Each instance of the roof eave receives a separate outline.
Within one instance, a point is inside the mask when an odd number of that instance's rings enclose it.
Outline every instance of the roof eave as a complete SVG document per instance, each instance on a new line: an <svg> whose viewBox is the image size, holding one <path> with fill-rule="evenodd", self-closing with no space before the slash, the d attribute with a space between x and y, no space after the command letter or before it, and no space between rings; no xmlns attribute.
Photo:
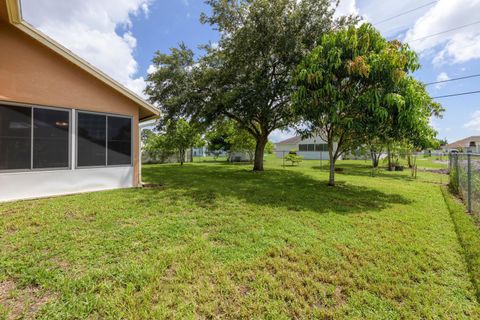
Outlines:
<svg viewBox="0 0 480 320"><path fill-rule="evenodd" d="M149 119L161 116L160 115L160 111L140 97L86 61L79 57L69 50L48 37L48 36L39 31L23 20L19 3L19 0L6 0L8 14L11 24L20 30L25 33L82 69L128 98L134 102L150 114Z"/></svg>

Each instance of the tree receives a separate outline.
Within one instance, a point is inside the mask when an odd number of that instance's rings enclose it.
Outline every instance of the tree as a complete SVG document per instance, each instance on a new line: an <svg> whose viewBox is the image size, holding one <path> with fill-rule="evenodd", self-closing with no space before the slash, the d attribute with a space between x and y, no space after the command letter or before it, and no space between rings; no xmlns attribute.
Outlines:
<svg viewBox="0 0 480 320"><path fill-rule="evenodd" d="M292 109L290 97L292 92L291 71L300 61L306 51L312 49L319 36L337 26L355 21L354 17L344 17L334 22L333 17L334 11L329 0L239 0L206 0L213 10L210 16L202 15L202 22L213 26L220 32L221 38L217 46L206 45L202 48L206 50L206 55L194 63L191 52L186 47L174 48L169 56L158 53L153 62L158 71L147 78L148 86L146 92L150 97L150 101L161 106L166 119L182 116L188 116L200 123L208 124L217 119L228 118L234 120L255 139L255 153L254 170L263 171L263 157L269 134L274 130L284 128L295 122L295 115Z"/></svg>
<svg viewBox="0 0 480 320"><path fill-rule="evenodd" d="M232 120L227 120L223 121L217 121L213 129L206 134L206 137L209 148L216 148L231 154L235 152L247 153L251 162L253 161L256 147L256 142L252 135Z"/></svg>
<svg viewBox="0 0 480 320"><path fill-rule="evenodd" d="M256 142L250 133L245 130L237 125L234 125L226 141L230 144L230 153L238 152L243 153L243 152L248 154L251 163L254 159L256 146Z"/></svg>
<svg viewBox="0 0 480 320"><path fill-rule="evenodd" d="M304 158L293 153L290 153L286 155L284 159L286 161L291 162L292 166L293 166L302 162L303 159Z"/></svg>
<svg viewBox="0 0 480 320"><path fill-rule="evenodd" d="M434 103L422 85L408 74L419 68L418 59L415 53L398 41L387 42L370 24L364 24L359 27L348 27L327 33L319 40L318 45L298 66L294 77L297 89L294 95L296 112L301 116L306 127L302 132L307 135L317 134L327 142L330 161L330 170L329 185L335 185L335 163L340 156L373 139L385 140L399 138L417 142L434 133L428 123L431 116L441 112L441 106Z"/></svg>
<svg viewBox="0 0 480 320"><path fill-rule="evenodd" d="M181 165L185 162L186 155L186 151L191 148L196 147L202 146L203 142L197 128L196 128L184 119L180 119L176 121L167 121L166 125L165 140L165 148L172 150L176 150L178 153L178 158Z"/></svg>
<svg viewBox="0 0 480 320"><path fill-rule="evenodd" d="M147 76L147 84L145 92L151 102L159 105L164 115L158 125L158 130L164 130L167 121L175 121L183 117L185 107L193 103L192 91L195 86L194 79L192 75L192 71L195 63L193 51L187 48L185 44L181 43L178 48L170 48L170 54L157 52L152 62L155 70Z"/></svg>
<svg viewBox="0 0 480 320"><path fill-rule="evenodd" d="M268 141L265 148L265 152L268 154L273 154L274 150L275 150L275 146L273 142L272 141Z"/></svg>
<svg viewBox="0 0 480 320"><path fill-rule="evenodd" d="M231 145L227 140L229 136L229 132L227 122L217 121L205 135L205 139L207 144L208 151L213 154L216 159L219 154L229 152Z"/></svg>
<svg viewBox="0 0 480 320"><path fill-rule="evenodd" d="M142 131L142 138L143 150L147 153L148 157L147 158L152 160L159 161L162 163L175 153L175 150L170 147L166 142L167 138L165 134L160 133L156 133L151 130L146 129Z"/></svg>

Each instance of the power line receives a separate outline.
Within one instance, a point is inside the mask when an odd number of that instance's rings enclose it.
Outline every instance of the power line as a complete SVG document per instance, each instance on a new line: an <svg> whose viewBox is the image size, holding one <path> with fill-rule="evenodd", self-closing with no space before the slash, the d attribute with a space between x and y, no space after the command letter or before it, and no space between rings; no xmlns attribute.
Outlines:
<svg viewBox="0 0 480 320"><path fill-rule="evenodd" d="M466 92L461 93L445 95L441 96L434 97L431 99L437 99L450 97L459 96L475 94L480 93L480 90L476 91Z"/></svg>
<svg viewBox="0 0 480 320"><path fill-rule="evenodd" d="M476 74L472 75L462 77L454 78L439 81L427 83L424 85L428 86L430 85L443 83L448 82L460 80L472 78L476 77L480 77L480 74Z"/></svg>
<svg viewBox="0 0 480 320"><path fill-rule="evenodd" d="M394 19L401 16L408 14L415 11L431 5L438 2L440 0L436 0L416 8L406 11L394 16L388 18L375 23L372 25L377 25Z"/></svg>
<svg viewBox="0 0 480 320"><path fill-rule="evenodd" d="M436 36L453 31L454 31L471 26L480 23L480 21L477 21L472 23L464 25L454 28L439 32L440 33L437 33L429 35L419 38L410 41L408 42L413 42L417 41L422 40Z"/></svg>

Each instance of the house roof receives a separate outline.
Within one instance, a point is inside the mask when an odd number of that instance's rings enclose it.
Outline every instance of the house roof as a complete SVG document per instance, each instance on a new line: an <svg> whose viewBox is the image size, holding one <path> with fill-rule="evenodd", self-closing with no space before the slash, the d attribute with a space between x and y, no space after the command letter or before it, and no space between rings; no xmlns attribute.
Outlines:
<svg viewBox="0 0 480 320"><path fill-rule="evenodd" d="M277 145L281 145L298 144L302 140L301 136L297 136L290 138L277 143Z"/></svg>
<svg viewBox="0 0 480 320"><path fill-rule="evenodd" d="M480 136L471 136L464 139L456 141L447 145L446 147L449 148L469 147L471 141L475 141L478 144L480 144Z"/></svg>
<svg viewBox="0 0 480 320"><path fill-rule="evenodd" d="M0 0L0 20L4 20L47 47L90 74L129 99L139 106L140 110L140 120L141 122L157 118L160 114L159 110L136 94L92 65L76 55L72 52L50 38L23 20L19 0Z"/></svg>

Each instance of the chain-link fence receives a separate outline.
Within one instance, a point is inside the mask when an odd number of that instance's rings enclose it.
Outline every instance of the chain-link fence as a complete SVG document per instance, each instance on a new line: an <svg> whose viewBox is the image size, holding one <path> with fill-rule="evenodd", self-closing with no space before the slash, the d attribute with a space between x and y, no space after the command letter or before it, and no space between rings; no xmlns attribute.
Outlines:
<svg viewBox="0 0 480 320"><path fill-rule="evenodd" d="M452 153L449 157L450 185L451 189L461 197L467 206L469 212L472 213L480 214L480 154L464 153Z"/></svg>

